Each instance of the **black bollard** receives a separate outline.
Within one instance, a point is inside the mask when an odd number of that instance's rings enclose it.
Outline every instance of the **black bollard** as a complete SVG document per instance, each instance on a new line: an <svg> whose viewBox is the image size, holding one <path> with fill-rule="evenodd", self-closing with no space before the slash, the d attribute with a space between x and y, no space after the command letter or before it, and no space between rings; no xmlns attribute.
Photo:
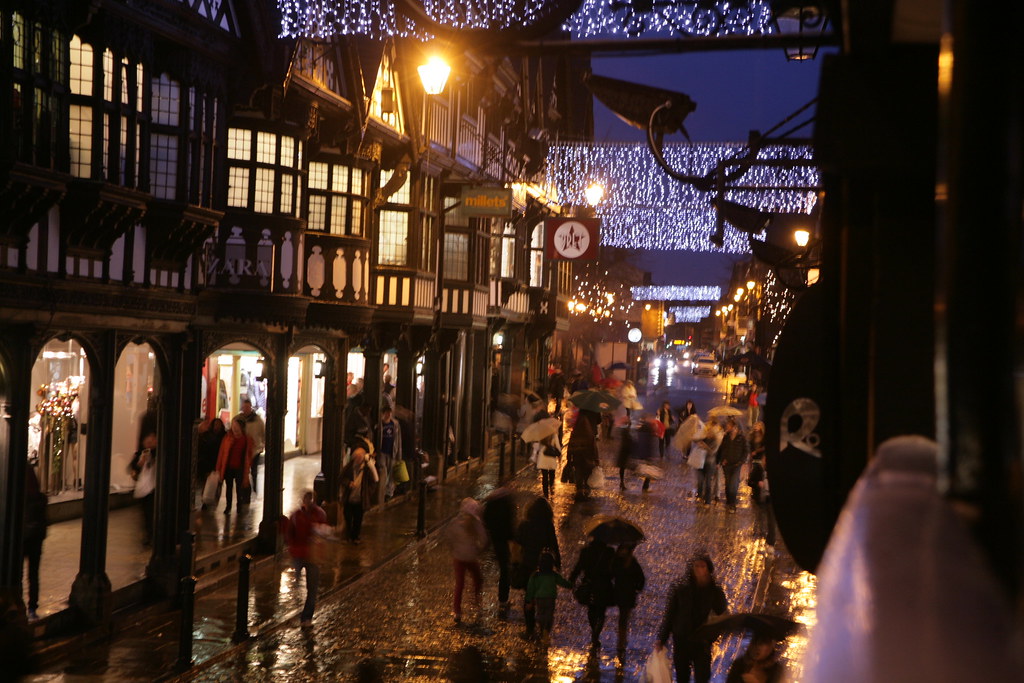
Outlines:
<svg viewBox="0 0 1024 683"><path fill-rule="evenodd" d="M187 530L182 532L180 540L179 559L179 570L178 575L182 577L193 575L193 556L195 540L195 533Z"/></svg>
<svg viewBox="0 0 1024 683"><path fill-rule="evenodd" d="M232 638L233 642L238 643L251 638L248 629L248 602L250 578L250 567L252 559L252 554L246 553L239 558L238 587L236 613L236 627Z"/></svg>
<svg viewBox="0 0 1024 683"><path fill-rule="evenodd" d="M193 637L194 603L196 580L194 576L188 575L180 579L181 616L179 638L179 652L176 669L179 673L191 668L193 664Z"/></svg>
<svg viewBox="0 0 1024 683"><path fill-rule="evenodd" d="M421 539L426 537L425 524L425 506L428 487L425 476L419 480L418 491L417 526L416 537Z"/></svg>

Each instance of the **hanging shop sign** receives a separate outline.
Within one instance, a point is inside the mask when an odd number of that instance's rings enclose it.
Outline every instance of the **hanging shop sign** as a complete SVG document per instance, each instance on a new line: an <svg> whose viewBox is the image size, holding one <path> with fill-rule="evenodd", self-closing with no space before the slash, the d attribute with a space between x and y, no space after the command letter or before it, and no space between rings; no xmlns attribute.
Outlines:
<svg viewBox="0 0 1024 683"><path fill-rule="evenodd" d="M471 216L483 216L510 217L512 213L513 195L511 189L503 188L472 186L463 186L461 192L461 201L464 213Z"/></svg>
<svg viewBox="0 0 1024 683"><path fill-rule="evenodd" d="M545 222L546 244L546 257L550 260L592 260L597 259L600 233L600 219L592 218L547 218Z"/></svg>

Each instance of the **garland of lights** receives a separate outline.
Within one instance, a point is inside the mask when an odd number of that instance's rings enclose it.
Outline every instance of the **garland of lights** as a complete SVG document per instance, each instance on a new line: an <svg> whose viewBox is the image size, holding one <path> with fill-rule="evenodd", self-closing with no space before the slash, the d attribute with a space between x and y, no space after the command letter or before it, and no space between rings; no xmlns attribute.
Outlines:
<svg viewBox="0 0 1024 683"><path fill-rule="evenodd" d="M752 35L777 32L770 3L766 0L697 0L657 1L643 3L624 0L584 0L561 27L575 38L622 36L634 37L677 36ZM361 35L376 38L417 35L422 38L428 38L403 11L396 11L395 0L276 0L281 16L282 36L311 38L321 40L336 35ZM425 22L432 21L447 29L509 30L523 31L549 17L551 0L467 0L456 3L445 0L422 0L417 7L407 9ZM561 17L573 8L568 5Z"/></svg>
<svg viewBox="0 0 1024 683"><path fill-rule="evenodd" d="M770 344L770 348L774 348L792 310L796 295L779 281L771 270L766 276L762 291L762 320L767 322L769 326L777 329L776 333Z"/></svg>
<svg viewBox="0 0 1024 683"><path fill-rule="evenodd" d="M660 250L719 251L709 240L717 226L717 214L710 203L716 194L673 179L661 170L644 143L566 143L550 147L546 167L546 183L555 189L559 203L579 206L586 205L585 190L596 181L604 187L604 199L595 206L595 213L602 221L601 245ZM765 146L758 155L758 160L807 161L807 165L787 167L771 166L753 166L725 194L726 199L767 212L778 213L809 213L817 198L814 189L820 185L819 171L813 166L811 146L780 145ZM733 158L746 147L740 143L679 143L665 146L664 153L672 167L687 175L714 175L719 160ZM728 229L722 249L726 253L749 254L748 234Z"/></svg>
<svg viewBox="0 0 1024 683"><path fill-rule="evenodd" d="M718 301L721 297L721 286L682 286L670 285L668 286L639 286L631 288L632 298L638 301Z"/></svg>
<svg viewBox="0 0 1024 683"><path fill-rule="evenodd" d="M711 306L704 307L698 306L674 306L667 309L668 314L674 317L675 323L697 323L707 317L711 314Z"/></svg>

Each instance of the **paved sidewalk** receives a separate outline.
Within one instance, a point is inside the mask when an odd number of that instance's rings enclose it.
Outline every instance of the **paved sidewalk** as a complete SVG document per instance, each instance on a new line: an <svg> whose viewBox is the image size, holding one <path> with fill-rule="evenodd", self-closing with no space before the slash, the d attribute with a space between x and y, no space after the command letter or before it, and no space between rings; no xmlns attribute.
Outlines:
<svg viewBox="0 0 1024 683"><path fill-rule="evenodd" d="M24 679L30 681L78 680L105 681L148 681L172 677L179 657L180 614L176 611L149 615L143 613L136 619L122 626L111 639L82 647L76 652L46 665L41 674ZM416 544L417 494L397 498L384 507L368 512L364 522L363 543L357 546L339 542L323 543L320 597L321 604L333 594ZM253 565L249 606L249 632L254 635L267 632L283 622L295 621L304 601L304 586L292 586L290 560L286 550L276 557L257 558ZM196 596L193 626L193 655L195 664L200 665L234 647L231 639L235 629L237 598L237 581L231 580L219 587ZM461 464L449 479L428 495L425 507L426 533L444 524L457 511L458 501L467 496L482 498L497 484L498 460L493 456L485 463ZM286 502L301 495L297 490L288 492ZM288 514L295 507L293 502L287 509Z"/></svg>

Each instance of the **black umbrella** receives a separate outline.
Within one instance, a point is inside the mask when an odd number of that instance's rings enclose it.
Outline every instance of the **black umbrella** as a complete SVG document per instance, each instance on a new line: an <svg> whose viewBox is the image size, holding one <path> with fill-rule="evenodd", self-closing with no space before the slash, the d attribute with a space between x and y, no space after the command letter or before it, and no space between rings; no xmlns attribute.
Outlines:
<svg viewBox="0 0 1024 683"><path fill-rule="evenodd" d="M735 613L702 625L694 631L693 638L706 642L713 641L722 635L734 632L751 631L758 635L763 635L778 640L782 640L798 631L803 625L788 618L765 614L745 613Z"/></svg>
<svg viewBox="0 0 1024 683"><path fill-rule="evenodd" d="M587 534L609 545L635 544L644 540L645 536L641 529L633 523L619 517L597 516L587 528Z"/></svg>
<svg viewBox="0 0 1024 683"><path fill-rule="evenodd" d="M607 392L599 390L582 390L571 395L568 400L582 410L588 410L597 413L615 411L621 404L621 400Z"/></svg>

